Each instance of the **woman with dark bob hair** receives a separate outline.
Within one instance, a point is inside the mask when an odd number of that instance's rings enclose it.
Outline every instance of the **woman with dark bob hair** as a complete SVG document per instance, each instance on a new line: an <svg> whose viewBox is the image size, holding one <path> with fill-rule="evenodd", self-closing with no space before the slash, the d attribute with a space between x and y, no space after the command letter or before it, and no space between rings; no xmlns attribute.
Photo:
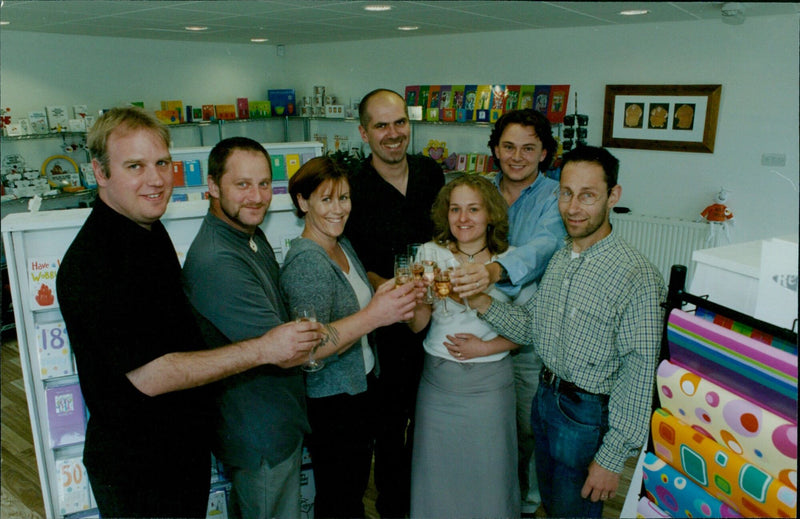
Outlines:
<svg viewBox="0 0 800 519"><path fill-rule="evenodd" d="M456 298L437 301L432 305L418 304L410 326L416 332L431 324L424 342L425 359L417 400L411 487L411 518L431 518L464 517L493 518L520 517L520 494L517 473L517 442L513 367L509 353L518 346L498 334ZM434 257L439 269L458 269L461 264L491 262L509 250L507 208L505 202L492 182L478 175L464 175L445 185L439 193L432 209L435 232L434 240L422 245L423 259ZM494 297L509 299L491 285L487 291Z"/></svg>
<svg viewBox="0 0 800 519"><path fill-rule="evenodd" d="M374 379L378 374L374 344L370 333L376 328L411 318L419 293L412 283L396 287L392 279L373 292L364 268L348 240L342 234L351 209L349 182L345 170L329 157L317 157L306 162L289 181L289 191L297 213L305 222L301 236L292 241L280 273L281 292L290 311L299 304L312 304L319 322L326 323L327 338L314 354L317 359L324 359L324 369L308 374L306 380L308 415L312 430L309 446L313 462L316 489L315 517L364 517L363 496L367 487L371 466L375 404L372 398Z"/></svg>

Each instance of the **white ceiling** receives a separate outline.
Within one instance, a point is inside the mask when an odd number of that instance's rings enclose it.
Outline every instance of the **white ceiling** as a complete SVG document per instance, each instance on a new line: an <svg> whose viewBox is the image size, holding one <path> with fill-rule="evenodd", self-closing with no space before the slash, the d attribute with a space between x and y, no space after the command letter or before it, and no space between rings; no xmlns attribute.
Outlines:
<svg viewBox="0 0 800 519"><path fill-rule="evenodd" d="M11 30L65 34L208 42L247 43L254 37L268 38L268 44L290 45L390 38L396 37L547 28L583 27L721 19L721 2L544 2L522 1L448 1L272 0L227 1L81 0L60 0L42 1L4 0L0 9L0 20L10 23L1 27ZM742 2L745 17L797 13L800 8L798 3ZM362 7L372 4L384 4L393 6L389 12L367 12ZM619 11L633 8L650 10L649 14L642 16L620 16ZM207 31L189 32L183 28L190 25L207 26ZM419 30L404 32L396 29L402 25L418 26Z"/></svg>

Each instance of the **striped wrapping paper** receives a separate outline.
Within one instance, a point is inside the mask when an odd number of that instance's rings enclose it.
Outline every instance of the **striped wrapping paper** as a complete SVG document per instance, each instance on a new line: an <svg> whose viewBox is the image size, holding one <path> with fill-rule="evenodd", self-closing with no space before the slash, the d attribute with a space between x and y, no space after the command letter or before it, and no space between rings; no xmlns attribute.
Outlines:
<svg viewBox="0 0 800 519"><path fill-rule="evenodd" d="M668 318L667 335L671 362L692 371L732 392L750 400L759 402L762 406L796 424L798 391L797 378L798 369L797 356L765 344L680 310L673 310Z"/></svg>

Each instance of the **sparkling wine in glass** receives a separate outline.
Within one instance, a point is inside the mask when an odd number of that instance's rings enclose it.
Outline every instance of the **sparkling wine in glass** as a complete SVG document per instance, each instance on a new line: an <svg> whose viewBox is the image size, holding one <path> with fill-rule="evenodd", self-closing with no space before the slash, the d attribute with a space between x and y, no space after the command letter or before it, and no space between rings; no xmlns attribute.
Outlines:
<svg viewBox="0 0 800 519"><path fill-rule="evenodd" d="M306 321L315 322L317 321L316 313L312 305L308 304L298 304L293 308L293 313L295 321L300 322ZM324 361L320 360L314 358L314 354L321 343L314 346L309 353L309 360L300 367L307 372L315 372L321 370L325 365Z"/></svg>
<svg viewBox="0 0 800 519"><path fill-rule="evenodd" d="M451 290L450 270L446 269L440 269L435 273L434 282L434 289L437 297L442 300L443 306L442 316L449 316L453 314L448 311L446 302Z"/></svg>
<svg viewBox="0 0 800 519"><path fill-rule="evenodd" d="M422 280L422 277L424 269L422 263L422 244L418 243L408 244L408 255L411 266L412 274L415 281Z"/></svg>

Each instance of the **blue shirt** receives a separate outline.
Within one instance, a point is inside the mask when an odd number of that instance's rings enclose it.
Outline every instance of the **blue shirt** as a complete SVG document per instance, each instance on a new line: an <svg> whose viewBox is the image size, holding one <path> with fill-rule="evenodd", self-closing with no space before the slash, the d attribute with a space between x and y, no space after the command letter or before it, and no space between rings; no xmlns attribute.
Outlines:
<svg viewBox="0 0 800 519"><path fill-rule="evenodd" d="M509 242L516 249L503 256L498 262L508 271L510 282L498 283L496 287L512 298L516 298L522 287L540 280L554 252L563 245L566 233L558 207L559 182L539 173L533 183L522 191L519 197L511 206L508 213L510 229ZM496 175L494 182L499 191L502 172Z"/></svg>

